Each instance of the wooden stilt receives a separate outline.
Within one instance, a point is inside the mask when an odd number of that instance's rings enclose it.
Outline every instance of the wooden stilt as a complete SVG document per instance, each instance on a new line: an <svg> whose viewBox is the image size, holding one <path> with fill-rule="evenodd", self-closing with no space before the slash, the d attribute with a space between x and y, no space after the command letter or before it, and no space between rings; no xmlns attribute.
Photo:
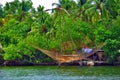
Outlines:
<svg viewBox="0 0 120 80"><path fill-rule="evenodd" d="M80 67L84 66L83 65L82 61L80 61L78 62Z"/></svg>
<svg viewBox="0 0 120 80"><path fill-rule="evenodd" d="M61 62L58 62L58 66L61 66Z"/></svg>

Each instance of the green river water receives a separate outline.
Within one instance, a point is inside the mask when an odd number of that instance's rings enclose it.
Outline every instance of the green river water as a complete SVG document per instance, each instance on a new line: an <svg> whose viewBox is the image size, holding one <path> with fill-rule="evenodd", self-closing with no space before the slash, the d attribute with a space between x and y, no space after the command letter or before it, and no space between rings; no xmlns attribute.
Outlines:
<svg viewBox="0 0 120 80"><path fill-rule="evenodd" d="M62 67L56 66L27 66L23 67L25 66L22 66L18 67L0 67L0 80L120 80L120 67L112 66L105 66L103 67L104 66L98 67L87 67L71 66L60 66Z"/></svg>

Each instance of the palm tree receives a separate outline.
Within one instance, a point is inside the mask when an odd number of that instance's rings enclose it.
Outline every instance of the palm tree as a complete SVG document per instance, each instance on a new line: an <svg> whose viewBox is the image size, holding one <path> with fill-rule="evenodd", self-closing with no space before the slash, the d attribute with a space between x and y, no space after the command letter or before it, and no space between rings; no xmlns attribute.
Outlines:
<svg viewBox="0 0 120 80"><path fill-rule="evenodd" d="M117 13L118 9L120 9L119 3L120 5L120 0L105 0L107 1L104 0L104 2L105 6L110 13L112 17L112 18L116 18L116 16L118 15L118 11Z"/></svg>
<svg viewBox="0 0 120 80"><path fill-rule="evenodd" d="M4 16L3 7L1 3L0 5L0 18L3 18Z"/></svg>
<svg viewBox="0 0 120 80"><path fill-rule="evenodd" d="M12 2L7 2L5 5L4 10L5 16L10 15L14 15L15 16L21 21L22 19L25 15L25 13L29 12L32 8L32 4L31 0L22 0L22 2L19 1L19 0L15 0ZM19 17L20 18L18 18L18 17Z"/></svg>
<svg viewBox="0 0 120 80"><path fill-rule="evenodd" d="M81 5L79 6L80 8L80 9L78 13L79 13L80 19L81 17L83 21L85 21L95 23L97 21L99 21L105 19L107 20L108 19L110 15L109 16L109 11L107 10L105 5L104 0L78 0L78 5Z"/></svg>
<svg viewBox="0 0 120 80"><path fill-rule="evenodd" d="M55 6L60 7L64 9L71 14L71 15L75 13L75 8L77 8L76 4L74 0L59 0L59 5L58 3L54 3L51 5L57 5Z"/></svg>
<svg viewBox="0 0 120 80"><path fill-rule="evenodd" d="M77 9L77 11L75 15L75 18L79 18L83 21L85 21L85 15L84 17L85 13L85 9L83 7L86 2L88 1L86 0L77 0L77 5L76 3L77 7L76 11Z"/></svg>
<svg viewBox="0 0 120 80"><path fill-rule="evenodd" d="M4 23L4 19L2 19L4 16L3 7L1 3L0 5L0 28Z"/></svg>

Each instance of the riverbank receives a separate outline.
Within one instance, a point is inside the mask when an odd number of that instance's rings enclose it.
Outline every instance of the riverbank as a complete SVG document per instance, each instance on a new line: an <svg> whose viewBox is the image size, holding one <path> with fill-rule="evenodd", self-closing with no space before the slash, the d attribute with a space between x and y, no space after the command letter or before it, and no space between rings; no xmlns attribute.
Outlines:
<svg viewBox="0 0 120 80"><path fill-rule="evenodd" d="M54 61L55 62L45 62L34 64L35 63L26 62L12 61L5 61L4 63L0 65L1 66L58 66L58 64L58 63ZM94 65L91 65L94 66L120 66L120 62L115 62L114 64L103 61L94 61ZM86 61L82 61L81 63L83 64L81 65L77 62L65 63L60 64L59 66L92 66L87 63L90 63Z"/></svg>

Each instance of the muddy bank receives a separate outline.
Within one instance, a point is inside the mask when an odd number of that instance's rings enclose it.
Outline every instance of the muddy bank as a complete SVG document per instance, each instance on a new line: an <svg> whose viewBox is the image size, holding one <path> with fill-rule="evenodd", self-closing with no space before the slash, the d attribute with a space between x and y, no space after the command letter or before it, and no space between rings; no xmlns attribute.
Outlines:
<svg viewBox="0 0 120 80"><path fill-rule="evenodd" d="M23 61L25 62L15 61L4 61L0 66L58 66L58 63L54 61L55 62L46 62L36 63L38 64L29 62L25 61L27 62ZM120 66L120 62L115 62L114 64L105 62L106 61L103 62L98 61L94 62L94 65L92 66ZM73 62L69 63L63 63L59 65L61 66L81 66L78 62ZM83 61L85 62L82 62L82 66L90 66L91 65L87 65L87 62Z"/></svg>

